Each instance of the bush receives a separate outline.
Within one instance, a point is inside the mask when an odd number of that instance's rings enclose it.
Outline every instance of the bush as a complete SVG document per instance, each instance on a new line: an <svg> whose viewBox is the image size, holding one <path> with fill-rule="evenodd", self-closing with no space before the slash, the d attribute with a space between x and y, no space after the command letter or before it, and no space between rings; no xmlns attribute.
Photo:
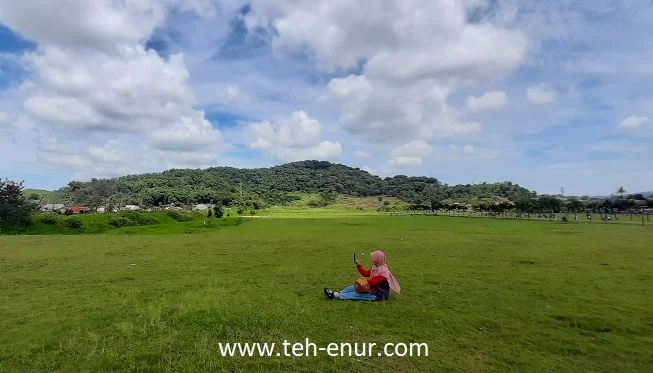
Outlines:
<svg viewBox="0 0 653 373"><path fill-rule="evenodd" d="M224 214L224 212L222 207L223 206L218 204L213 207L214 215L217 218L222 218Z"/></svg>
<svg viewBox="0 0 653 373"><path fill-rule="evenodd" d="M109 225L119 228L121 227L132 226L136 225L136 223L132 220L123 216L113 216L109 221Z"/></svg>
<svg viewBox="0 0 653 373"><path fill-rule="evenodd" d="M13 181L0 179L0 232L14 228L23 227L27 226L31 221L31 215L35 208L34 204L26 200L23 193L23 186L22 182L18 183Z"/></svg>
<svg viewBox="0 0 653 373"><path fill-rule="evenodd" d="M390 202L388 201L384 201L383 205L386 206L390 205Z"/></svg>
<svg viewBox="0 0 653 373"><path fill-rule="evenodd" d="M194 220L193 216L189 216L178 211L172 210L168 210L167 209L166 214L173 219L179 222L182 222Z"/></svg>
<svg viewBox="0 0 653 373"><path fill-rule="evenodd" d="M149 215L145 214L141 214L138 218L137 223L140 225L152 225L159 224L160 222L156 217Z"/></svg>
<svg viewBox="0 0 653 373"><path fill-rule="evenodd" d="M48 213L40 216L40 219L43 223L53 225L57 223L59 219L58 220L58 215L54 213Z"/></svg>
<svg viewBox="0 0 653 373"><path fill-rule="evenodd" d="M563 216L562 219L563 222L568 222L568 220L566 216Z"/></svg>
<svg viewBox="0 0 653 373"><path fill-rule="evenodd" d="M155 217L151 215L145 213L141 213L136 211L121 211L118 217L126 218L133 223L128 225L151 225L158 224L159 220Z"/></svg>
<svg viewBox="0 0 653 373"><path fill-rule="evenodd" d="M212 209L208 209L207 216L209 218L211 218L213 215L213 211Z"/></svg>
<svg viewBox="0 0 653 373"><path fill-rule="evenodd" d="M121 211L119 212L119 216L122 217L129 219L135 222L137 222L140 218L140 213L136 211L131 211L127 210L125 211Z"/></svg>
<svg viewBox="0 0 653 373"><path fill-rule="evenodd" d="M252 216L256 215L256 213L253 209L252 211L251 209L250 214Z"/></svg>
<svg viewBox="0 0 653 373"><path fill-rule="evenodd" d="M74 216L76 217L70 217L64 220L64 226L71 229L79 231L83 231L84 229L84 225L82 220L80 217Z"/></svg>
<svg viewBox="0 0 653 373"><path fill-rule="evenodd" d="M69 209L67 209L64 211L64 215L69 216L73 215L73 211Z"/></svg>
<svg viewBox="0 0 653 373"><path fill-rule="evenodd" d="M382 201L384 199L382 197L378 197L378 201Z"/></svg>
<svg viewBox="0 0 653 373"><path fill-rule="evenodd" d="M324 207L328 205L327 201L326 201L323 199L312 199L307 202L308 206L315 208L320 207Z"/></svg>

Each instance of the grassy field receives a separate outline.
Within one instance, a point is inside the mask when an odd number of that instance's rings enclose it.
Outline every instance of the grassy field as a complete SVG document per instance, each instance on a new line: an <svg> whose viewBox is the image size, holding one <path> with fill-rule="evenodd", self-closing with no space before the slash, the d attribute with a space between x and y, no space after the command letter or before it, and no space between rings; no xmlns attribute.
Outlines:
<svg viewBox="0 0 653 373"><path fill-rule="evenodd" d="M222 229L163 235L0 236L0 371L30 372L169 371L425 372L430 371L632 372L653 370L653 229L649 226L588 224L568 225L500 219L462 219L443 217L328 216L287 219L272 215ZM428 343L429 357L303 357L244 358L219 356L218 342L303 342L306 337L323 347L331 342ZM323 286L343 287L359 277L350 259L355 251L369 268L368 252L380 247L386 252L390 267L402 285L402 293L380 303L327 300L322 293Z"/></svg>
<svg viewBox="0 0 653 373"><path fill-rule="evenodd" d="M31 195L36 194L43 196L50 196L54 193L52 191L36 189L28 189L30 188L22 190L24 191L22 192L27 196Z"/></svg>

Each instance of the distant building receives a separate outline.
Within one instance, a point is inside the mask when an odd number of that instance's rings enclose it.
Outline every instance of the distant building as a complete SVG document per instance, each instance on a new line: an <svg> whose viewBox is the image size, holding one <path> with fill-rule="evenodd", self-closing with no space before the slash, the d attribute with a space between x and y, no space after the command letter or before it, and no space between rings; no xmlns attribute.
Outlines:
<svg viewBox="0 0 653 373"><path fill-rule="evenodd" d="M123 209L123 210L134 211L140 210L140 207L136 205L126 205Z"/></svg>
<svg viewBox="0 0 653 373"><path fill-rule="evenodd" d="M192 210L195 211L205 211L209 209L211 209L215 206L212 204L197 204L193 206Z"/></svg>
<svg viewBox="0 0 653 373"><path fill-rule="evenodd" d="M78 206L65 206L59 210L60 213L65 214L67 210L68 211L71 211L73 215L74 214L78 214L82 213L82 207Z"/></svg>
<svg viewBox="0 0 653 373"><path fill-rule="evenodd" d="M105 206L101 206L96 209L96 212L102 214L106 213L106 209L107 210Z"/></svg>
<svg viewBox="0 0 653 373"><path fill-rule="evenodd" d="M44 204L39 210L39 211L44 212L51 212L58 211L65 207L65 205L63 204Z"/></svg>

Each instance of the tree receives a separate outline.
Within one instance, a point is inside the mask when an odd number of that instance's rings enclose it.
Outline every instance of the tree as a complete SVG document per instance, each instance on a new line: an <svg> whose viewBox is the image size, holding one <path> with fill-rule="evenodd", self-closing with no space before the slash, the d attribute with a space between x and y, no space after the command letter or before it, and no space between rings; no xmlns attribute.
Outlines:
<svg viewBox="0 0 653 373"><path fill-rule="evenodd" d="M582 211L584 206L582 202L574 198L575 199L570 200L567 204L568 211L570 211L574 213L575 219L577 219L577 213Z"/></svg>
<svg viewBox="0 0 653 373"><path fill-rule="evenodd" d="M567 204L567 206L568 210L574 213L578 213L578 212L582 211L582 210L584 206L582 202L576 199L571 199Z"/></svg>
<svg viewBox="0 0 653 373"><path fill-rule="evenodd" d="M624 186L620 186L617 190L616 192L620 197L624 197L623 196L626 192L626 190L622 187Z"/></svg>
<svg viewBox="0 0 653 373"><path fill-rule="evenodd" d="M442 207L442 204L440 202L440 201L435 200L431 200L430 205L432 211L434 212L438 210Z"/></svg>
<svg viewBox="0 0 653 373"><path fill-rule="evenodd" d="M315 195L320 203L332 204L336 202L336 195L382 198L381 203L389 197L395 197L405 202L416 204L427 204L434 199L440 201L451 199L455 201L468 201L473 197L515 201L522 198L535 198L535 193L510 182L449 186L432 177L418 177L398 176L383 179L358 169L327 162L301 161L268 168L252 169L239 169L228 167L216 167L203 170L175 169L162 172L127 176L111 179L94 179L89 182L72 182L62 189L55 191L51 199L57 202L74 205L105 205L110 202L119 207L125 204L141 204L145 206L158 206L170 204L220 203L224 206L260 209L267 204L284 205L300 198L290 193L298 192ZM240 199L240 182L248 186Z"/></svg>
<svg viewBox="0 0 653 373"><path fill-rule="evenodd" d="M217 218L222 218L224 213L223 210L222 205L218 204L217 204L213 207L214 215Z"/></svg>
<svg viewBox="0 0 653 373"><path fill-rule="evenodd" d="M207 217L209 218L213 216L213 210L209 208L207 212Z"/></svg>
<svg viewBox="0 0 653 373"><path fill-rule="evenodd" d="M27 201L23 193L23 182L18 182L7 180L0 180L0 231L4 231L28 225L30 222L30 216L34 210L35 206L31 203Z"/></svg>

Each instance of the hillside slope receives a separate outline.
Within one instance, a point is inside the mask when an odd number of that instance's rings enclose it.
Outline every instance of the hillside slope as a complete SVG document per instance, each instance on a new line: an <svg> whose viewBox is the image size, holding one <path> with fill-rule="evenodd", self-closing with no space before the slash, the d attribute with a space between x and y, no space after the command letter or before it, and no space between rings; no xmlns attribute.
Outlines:
<svg viewBox="0 0 653 373"><path fill-rule="evenodd" d="M386 195L396 197L407 202L427 204L435 200L439 201L447 199L464 200L474 197L499 197L514 200L526 196L535 196L534 192L508 182L504 183L449 186L432 177L415 177L399 176L383 179L360 169L321 161L300 161L269 168L241 169L229 167L217 167L205 169L174 169L158 173L125 176L113 179L95 179L89 182L73 182L54 193L54 197L66 203L97 205L106 203L125 204L158 205L172 203L197 203L220 202L226 206L240 200L241 188L244 200L260 204L284 204L293 200L292 192L336 194L361 197Z"/></svg>

